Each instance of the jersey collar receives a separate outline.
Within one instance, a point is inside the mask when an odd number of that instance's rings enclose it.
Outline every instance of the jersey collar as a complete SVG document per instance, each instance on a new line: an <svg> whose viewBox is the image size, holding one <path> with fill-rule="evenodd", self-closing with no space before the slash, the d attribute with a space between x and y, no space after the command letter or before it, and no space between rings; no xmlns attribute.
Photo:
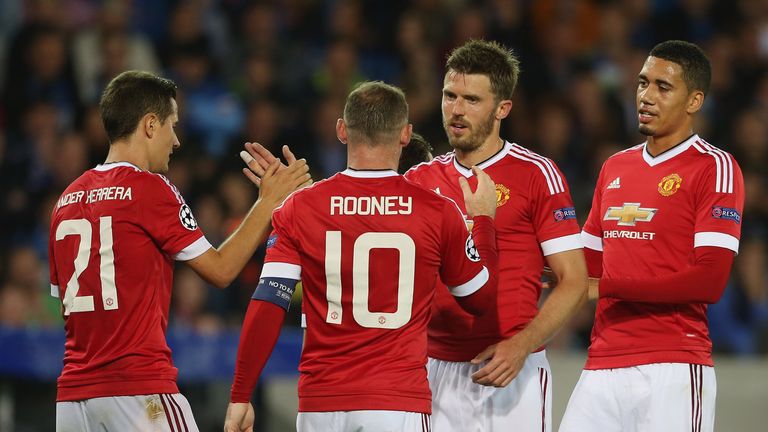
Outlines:
<svg viewBox="0 0 768 432"><path fill-rule="evenodd" d="M398 176L399 174L395 171L390 169L374 170L359 170L352 168L348 168L340 173L347 176L357 178L381 178Z"/></svg>
<svg viewBox="0 0 768 432"><path fill-rule="evenodd" d="M647 141L643 144L642 151L642 155L645 162L650 166L654 166L669 160L686 151L692 144L694 142L699 139L698 134L694 134L684 141L654 157L650 155L647 149Z"/></svg>
<svg viewBox="0 0 768 432"><path fill-rule="evenodd" d="M120 161L122 162L113 162L102 164L97 165L94 170L102 172L111 170L118 167L129 167L134 169L137 171L142 171L141 169L134 165L128 162Z"/></svg>
<svg viewBox="0 0 768 432"><path fill-rule="evenodd" d="M511 142L505 141L503 147L496 153L494 155L478 164L476 165L480 168L484 170L488 167L499 161L503 159L505 155L509 152L512 146ZM456 170L462 175L467 178L468 178L474 175L471 170L472 169L466 167L459 163L455 153L454 154L453 163Z"/></svg>

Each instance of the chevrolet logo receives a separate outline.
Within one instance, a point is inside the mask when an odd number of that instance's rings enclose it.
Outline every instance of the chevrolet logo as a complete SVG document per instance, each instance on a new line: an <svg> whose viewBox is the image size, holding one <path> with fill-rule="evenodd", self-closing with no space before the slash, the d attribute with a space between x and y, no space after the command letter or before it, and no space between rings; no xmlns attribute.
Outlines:
<svg viewBox="0 0 768 432"><path fill-rule="evenodd" d="M604 220L616 220L618 226L635 226L637 222L650 222L658 209L650 208L641 208L639 203L624 203L622 207L609 207L604 217Z"/></svg>

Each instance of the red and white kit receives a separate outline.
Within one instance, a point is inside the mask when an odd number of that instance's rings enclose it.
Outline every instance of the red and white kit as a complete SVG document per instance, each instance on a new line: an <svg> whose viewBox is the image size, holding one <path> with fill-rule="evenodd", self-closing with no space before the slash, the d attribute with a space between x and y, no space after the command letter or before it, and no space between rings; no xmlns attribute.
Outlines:
<svg viewBox="0 0 768 432"><path fill-rule="evenodd" d="M63 192L53 211L49 244L51 292L62 300L66 333L64 364L58 383L57 401L73 401L109 396L143 395L163 393L178 393L176 382L177 375L165 337L172 286L173 260L191 260L211 248L177 189L163 176L143 171L128 163L114 163L99 166L84 173Z"/></svg>
<svg viewBox="0 0 768 432"><path fill-rule="evenodd" d="M547 255L581 248L580 232L567 183L562 173L552 161L516 144L506 142L500 152L478 165L496 182L497 202L496 225L499 266L497 313L474 317L463 311L444 289L438 289L432 320L429 326L429 357L439 361L430 363L430 378L440 362L468 362L484 349L519 332L537 315L541 288L540 280ZM516 379L517 383L504 389L492 389L469 393L462 389L478 387L465 372L473 368L447 365L440 365L438 374L442 379L430 381L434 400L433 425L436 430L475 430L475 422L462 425L464 421L493 423L477 425L482 430L502 430L511 427L521 430L542 430L542 423L548 431L551 426L551 373L544 355L529 359L524 370ZM407 178L457 202L464 212L462 193L456 178L463 175L473 187L477 181L469 168L462 166L452 152L415 167L406 173ZM494 410L498 417L485 415L490 404L504 408ZM523 388L526 394L509 395ZM455 371L455 378L447 378L451 371ZM530 412L542 413L538 417Z"/></svg>

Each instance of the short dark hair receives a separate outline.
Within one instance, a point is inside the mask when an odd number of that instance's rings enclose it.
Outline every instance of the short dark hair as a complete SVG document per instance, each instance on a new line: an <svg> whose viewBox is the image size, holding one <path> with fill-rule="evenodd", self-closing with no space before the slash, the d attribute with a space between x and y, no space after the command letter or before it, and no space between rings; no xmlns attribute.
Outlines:
<svg viewBox="0 0 768 432"><path fill-rule="evenodd" d="M364 82L358 86L348 95L344 109L343 116L351 140L364 140L372 144L376 144L383 135L391 136L398 133L408 122L408 105L402 90L394 86L386 84L380 81Z"/></svg>
<svg viewBox="0 0 768 432"><path fill-rule="evenodd" d="M399 161L398 172L402 174L412 167L424 162L430 161L432 158L432 147L424 137L417 133L412 133L411 138L407 146L403 148Z"/></svg>
<svg viewBox="0 0 768 432"><path fill-rule="evenodd" d="M473 39L453 50L448 57L446 64L446 73L455 72L462 74L479 74L487 76L490 81L492 90L497 101L512 98L520 72L520 62L511 50L494 41L488 41L480 39Z"/></svg>
<svg viewBox="0 0 768 432"><path fill-rule="evenodd" d="M155 113L163 124L173 111L171 100L176 98L176 84L171 80L159 77L151 73L142 71L126 71L113 78L106 87L101 97L100 106L102 120L110 143L127 137L135 131L141 118L148 113Z"/></svg>
<svg viewBox="0 0 768 432"><path fill-rule="evenodd" d="M679 64L683 71L683 77L689 92L696 90L702 91L706 95L709 89L711 80L711 65L709 60L706 55L700 47L692 43L679 40L670 40L658 44L650 51L649 56L655 57Z"/></svg>

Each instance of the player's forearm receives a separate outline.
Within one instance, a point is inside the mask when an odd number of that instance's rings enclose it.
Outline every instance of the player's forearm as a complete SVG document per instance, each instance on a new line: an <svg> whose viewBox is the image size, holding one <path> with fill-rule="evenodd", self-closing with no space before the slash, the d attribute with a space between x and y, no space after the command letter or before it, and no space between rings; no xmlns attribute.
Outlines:
<svg viewBox="0 0 768 432"><path fill-rule="evenodd" d="M231 390L230 401L234 403L249 402L254 388L263 369L277 341L286 311L275 304L259 300L251 300L246 315L240 337L233 383Z"/></svg>
<svg viewBox="0 0 768 432"><path fill-rule="evenodd" d="M700 247L695 251L696 255L695 263L691 266L676 273L639 279L601 278L599 289L600 297L612 298L626 301L675 304L686 303L704 303L711 304L718 301L727 283L733 259L733 252L727 249L716 247Z"/></svg>
<svg viewBox="0 0 768 432"><path fill-rule="evenodd" d="M277 204L265 202L260 199L252 207L239 227L217 248L215 265L210 269L212 273L211 282L217 286L223 288L229 285L238 275L268 234L271 226L271 214Z"/></svg>
<svg viewBox="0 0 768 432"><path fill-rule="evenodd" d="M531 352L548 342L585 302L587 293L586 270L576 270L569 274L565 274L547 299L537 315L524 330L519 333L519 337L527 339Z"/></svg>

